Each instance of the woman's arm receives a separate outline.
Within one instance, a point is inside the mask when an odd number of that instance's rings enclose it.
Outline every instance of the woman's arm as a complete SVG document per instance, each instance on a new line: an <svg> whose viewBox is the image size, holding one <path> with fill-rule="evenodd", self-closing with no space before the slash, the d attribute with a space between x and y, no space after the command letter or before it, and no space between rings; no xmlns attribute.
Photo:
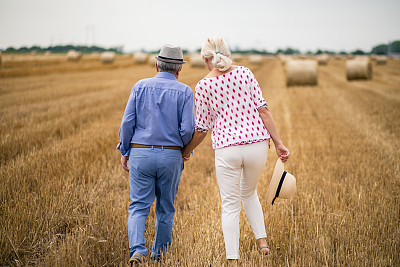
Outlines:
<svg viewBox="0 0 400 267"><path fill-rule="evenodd" d="M191 140L187 146L183 149L182 154L184 161L187 161L190 157L190 153L203 141L207 134L207 132L203 132L196 130L195 130L194 134Z"/></svg>
<svg viewBox="0 0 400 267"><path fill-rule="evenodd" d="M269 110L268 107L263 107L258 110L261 118L264 124L264 125L270 134L275 146L278 157L283 161L281 162L285 162L288 160L289 156L289 151L283 144L280 138L274 121L272 115Z"/></svg>

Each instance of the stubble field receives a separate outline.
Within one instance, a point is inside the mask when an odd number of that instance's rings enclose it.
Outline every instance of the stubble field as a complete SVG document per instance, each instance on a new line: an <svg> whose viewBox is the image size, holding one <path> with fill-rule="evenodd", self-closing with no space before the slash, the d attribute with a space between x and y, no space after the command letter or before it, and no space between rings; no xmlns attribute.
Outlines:
<svg viewBox="0 0 400 267"><path fill-rule="evenodd" d="M77 266L125 266L128 260L127 213L129 202L128 174L120 168L120 154L115 148L118 141L118 130L130 91L134 83L140 79L155 75L155 68L147 65L135 65L130 57L119 56L113 65L102 65L97 59L85 58L79 62L68 62L55 56L51 59L7 60L4 56L0 72L0 265ZM258 192L264 211L268 240L273 255L268 259L259 257L252 232L243 210L241 216L240 254L242 266L400 266L400 60L391 60L385 65L373 65L373 80L346 82L344 60L331 60L328 65L319 67L319 86L286 87L283 67L277 59L269 58L261 65L250 65L247 61L239 62L251 69L259 82L276 123L283 142L291 150L291 157L284 167L297 178L297 193L293 199L279 200L271 207L266 204L266 192L277 156L272 145L267 164L258 185ZM176 212L174 222L173 244L165 258L171 266L221 266L225 264L225 253L220 218L220 200L214 166L214 153L208 136L185 167L176 201ZM179 79L194 89L195 85L207 72L205 68L193 68L186 64ZM154 207L147 221L146 241L149 249L153 241Z"/></svg>

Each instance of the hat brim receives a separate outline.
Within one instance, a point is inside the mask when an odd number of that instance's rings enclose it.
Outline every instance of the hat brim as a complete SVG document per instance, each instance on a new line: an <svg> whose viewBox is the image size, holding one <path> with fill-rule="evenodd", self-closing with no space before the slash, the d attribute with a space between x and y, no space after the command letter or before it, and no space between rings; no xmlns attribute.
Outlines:
<svg viewBox="0 0 400 267"><path fill-rule="evenodd" d="M272 201L275 196L280 180L284 171L284 165L280 158L278 158L273 173L267 192L267 203L270 205L272 205Z"/></svg>
<svg viewBox="0 0 400 267"><path fill-rule="evenodd" d="M186 61L182 61L178 60L168 59L161 58L157 56L155 58L158 60L169 63L178 64L183 64L188 62Z"/></svg>

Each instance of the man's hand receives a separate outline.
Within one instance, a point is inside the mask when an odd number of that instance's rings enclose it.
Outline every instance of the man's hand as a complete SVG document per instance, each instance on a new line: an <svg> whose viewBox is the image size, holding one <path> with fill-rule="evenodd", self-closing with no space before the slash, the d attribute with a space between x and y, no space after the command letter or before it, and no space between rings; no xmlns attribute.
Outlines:
<svg viewBox="0 0 400 267"><path fill-rule="evenodd" d="M129 157L127 156L121 156L121 161L122 167L125 171L129 172L129 169L127 165L128 163Z"/></svg>

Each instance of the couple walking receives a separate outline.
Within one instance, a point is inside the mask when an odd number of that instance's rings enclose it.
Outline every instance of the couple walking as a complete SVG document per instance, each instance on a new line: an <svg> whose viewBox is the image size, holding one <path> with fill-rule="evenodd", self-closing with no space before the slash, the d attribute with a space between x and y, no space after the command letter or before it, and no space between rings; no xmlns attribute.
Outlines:
<svg viewBox="0 0 400 267"><path fill-rule="evenodd" d="M281 164L289 159L289 150L283 145L258 83L251 71L246 67L232 65L227 44L219 37L209 37L202 45L201 54L210 73L197 83L195 90L195 102L191 88L177 80L184 64L182 50L178 47L164 46L156 58L156 68L158 73L155 77L138 81L132 89L122 121L119 133L120 142L117 147L122 153L121 161L123 169L129 172L130 198L128 225L128 233L131 265L143 262L147 252L144 236L146 220L155 197L155 236L151 256L154 261L160 260L165 250L171 243L174 211L174 203L185 161L189 160L192 151L203 141L208 131L212 128L212 145L215 150L215 162L216 174L222 202L222 226L228 263L232 266L237 266L239 257L239 217L242 202L248 219L254 233L259 252L267 256L270 252L267 244L263 213L256 190L257 183L266 163L269 146L269 139L272 138ZM270 194L278 196L275 189ZM196 120L194 113L196 109Z"/></svg>

